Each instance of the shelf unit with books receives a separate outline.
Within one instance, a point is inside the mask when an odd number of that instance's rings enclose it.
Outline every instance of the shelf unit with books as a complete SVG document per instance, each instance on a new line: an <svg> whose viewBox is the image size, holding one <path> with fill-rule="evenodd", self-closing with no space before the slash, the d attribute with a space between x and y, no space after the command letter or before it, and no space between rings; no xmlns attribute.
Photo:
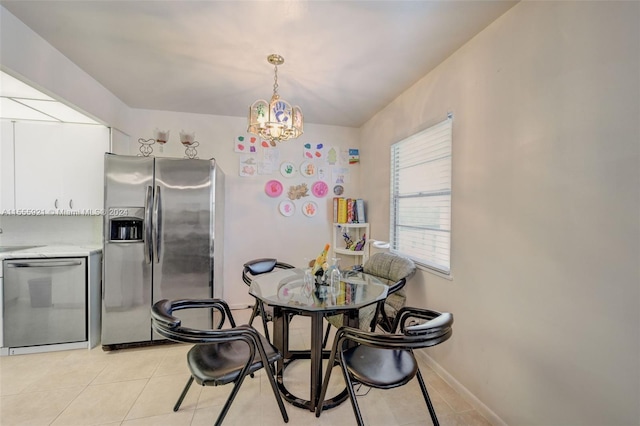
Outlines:
<svg viewBox="0 0 640 426"><path fill-rule="evenodd" d="M360 198L355 198L333 197L333 218L334 223L358 223L362 224L366 223L365 204L364 200Z"/></svg>
<svg viewBox="0 0 640 426"><path fill-rule="evenodd" d="M368 259L368 246L366 243L370 237L370 228L368 223L333 223L333 257L340 258L340 265L343 270L354 265L362 265ZM345 234L350 238L348 242Z"/></svg>

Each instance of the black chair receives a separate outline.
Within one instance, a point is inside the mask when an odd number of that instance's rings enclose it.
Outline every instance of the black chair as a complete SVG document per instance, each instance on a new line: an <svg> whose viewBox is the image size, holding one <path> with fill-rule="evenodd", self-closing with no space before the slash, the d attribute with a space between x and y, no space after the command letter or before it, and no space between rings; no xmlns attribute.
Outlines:
<svg viewBox="0 0 640 426"><path fill-rule="evenodd" d="M250 286L252 281L252 277L262 274L270 272L277 268L284 269L291 269L295 267L286 263L279 262L275 259L271 258L262 258L260 259L255 259L245 263L243 266L242 279L247 286ZM268 340L271 340L269 334L267 326L267 322L273 320L273 311L269 306L265 306L263 302L257 299L256 299L251 316L249 321L249 325L252 325L254 319L259 314L262 320L265 335Z"/></svg>
<svg viewBox="0 0 640 426"><path fill-rule="evenodd" d="M404 287L408 279L414 275L416 267L411 259L391 253L385 253L373 254L365 263L363 267L363 272L378 277L389 286L387 298L377 304L361 308L358 313L359 323L359 329L366 331L375 331L376 325L380 325L383 330L387 331L391 330L393 320L396 316L398 311L406 304L406 292ZM343 326L343 315L327 317L328 324L323 341L323 347L326 347L332 325L337 328ZM350 271L345 274L349 275Z"/></svg>
<svg viewBox="0 0 640 426"><path fill-rule="evenodd" d="M152 308L152 328L161 335L173 341L196 344L188 351L187 360L191 375L172 411L178 410L194 380L201 386L216 386L231 383L235 384L215 424L221 425L245 377L264 367L267 376L269 380L284 421L288 423L288 417L274 377L274 363L283 357L269 342L253 328L247 325L236 326L229 307L223 300L214 299L169 301L165 299L154 304ZM181 320L172 314L177 309L212 308L220 314L221 318L215 329L202 330L189 328L181 325ZM227 317L232 328L221 329Z"/></svg>
<svg viewBox="0 0 640 426"><path fill-rule="evenodd" d="M424 309L404 307L400 310L392 326L392 334L374 333L348 327L342 327L337 331L328 365L333 365L338 358L358 425L364 425L353 386L354 382L378 389L389 389L405 385L416 375L434 425L439 425L437 417L418 366L413 350L437 345L449 339L452 334L453 315ZM328 367L324 380L319 400L324 400L329 382L332 369ZM408 325L407 321L411 318L425 323ZM322 403L316 409L316 417L320 416L322 409ZM401 333L394 334L399 324Z"/></svg>

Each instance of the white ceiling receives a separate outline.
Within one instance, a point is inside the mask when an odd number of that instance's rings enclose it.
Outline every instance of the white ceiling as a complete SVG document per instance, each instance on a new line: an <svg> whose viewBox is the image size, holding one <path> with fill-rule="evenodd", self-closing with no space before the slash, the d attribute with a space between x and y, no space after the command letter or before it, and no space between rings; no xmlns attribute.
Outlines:
<svg viewBox="0 0 640 426"><path fill-rule="evenodd" d="M301 107L307 123L358 127L516 3L512 1L464 1L450 0L428 1L268 1L29 1L0 0L2 5L128 105L138 108L245 117L251 103L258 98L269 99L272 93L273 67L265 59L272 52L284 56L286 62L278 68L279 94L286 100Z"/></svg>

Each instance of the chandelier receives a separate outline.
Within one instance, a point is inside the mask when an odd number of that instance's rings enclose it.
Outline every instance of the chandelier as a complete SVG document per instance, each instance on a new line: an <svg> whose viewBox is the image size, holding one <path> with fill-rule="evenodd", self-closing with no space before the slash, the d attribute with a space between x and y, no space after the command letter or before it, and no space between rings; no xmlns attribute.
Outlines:
<svg viewBox="0 0 640 426"><path fill-rule="evenodd" d="M299 106L292 107L288 102L280 98L278 94L278 78L277 74L278 66L284 64L284 58L277 54L272 54L267 57L267 61L274 66L274 79L273 94L270 101L260 100L256 101L250 106L247 131L269 141L272 146L276 146L276 142L280 142L299 137L303 132L303 115Z"/></svg>

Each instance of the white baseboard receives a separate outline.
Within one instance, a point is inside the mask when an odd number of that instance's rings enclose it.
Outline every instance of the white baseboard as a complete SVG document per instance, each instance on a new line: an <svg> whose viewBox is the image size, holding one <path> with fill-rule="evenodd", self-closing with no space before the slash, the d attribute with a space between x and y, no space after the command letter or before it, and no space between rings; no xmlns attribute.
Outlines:
<svg viewBox="0 0 640 426"><path fill-rule="evenodd" d="M436 372L439 376L471 405L494 426L507 426L507 424L495 413L474 395L427 354L423 351L416 351L423 361Z"/></svg>
<svg viewBox="0 0 640 426"><path fill-rule="evenodd" d="M0 356L4 356L28 354L48 352L69 350L76 349L89 349L89 343L85 341L86 342L79 342L59 344L50 344L38 346L34 346L11 348L8 347L0 349Z"/></svg>

